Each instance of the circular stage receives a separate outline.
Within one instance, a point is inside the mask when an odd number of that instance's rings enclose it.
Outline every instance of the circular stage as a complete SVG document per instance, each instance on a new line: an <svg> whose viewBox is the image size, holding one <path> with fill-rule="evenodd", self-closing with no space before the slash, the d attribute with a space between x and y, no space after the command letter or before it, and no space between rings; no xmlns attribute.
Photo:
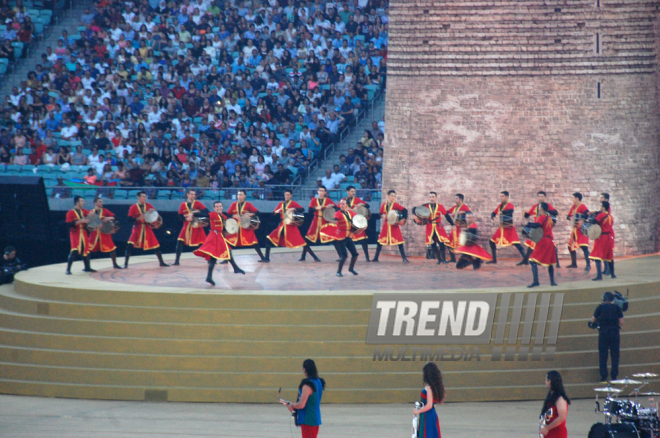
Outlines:
<svg viewBox="0 0 660 438"><path fill-rule="evenodd" d="M382 256L380 263L357 262L358 276L336 277L336 253L332 247L317 249L322 262L297 262L301 251L273 250L270 264L261 264L253 250L236 250L236 260L247 275L234 275L229 265L217 265L214 288L205 282L206 262L187 253L179 267L159 268L154 255L133 257L128 270L113 270L108 259L93 260L94 274L82 273L82 262L74 263L72 276L65 275L65 264L45 266L19 273L14 284L0 286L0 393L80 398L214 402L272 402L280 386L285 398L295 398L302 360L314 357L330 388L323 400L330 403L410 402L418 397L420 372L425 360L388 356L377 358L376 348L406 348L409 355L414 345L373 345L366 342L374 293L424 293L436 299L461 292L493 294L496 311L514 309L502 297L537 303L526 307L519 335L507 338L504 354L496 355L495 341L479 346L481 357L455 360L449 356L436 357L452 401L521 400L543 397L543 374L549 369L560 369L572 397L591 397L598 380L597 332L586 327L605 290L629 292L630 306L622 336L620 377L642 371L660 373L660 255L624 259L616 263L617 278L594 282L595 273L583 269L557 269L557 287L549 287L547 273L540 272L542 287L527 289L531 276L529 267L515 267L516 260L504 260L476 271L437 265L435 261L415 258L405 265L398 256ZM540 321L543 296L564 299L554 357L534 358L534 342L524 341L524 321ZM660 391L658 379L651 381L650 389ZM514 319L507 319L502 328L510 330ZM493 327L493 334L501 326L499 316ZM471 349L475 346L456 345L456 349Z"/></svg>

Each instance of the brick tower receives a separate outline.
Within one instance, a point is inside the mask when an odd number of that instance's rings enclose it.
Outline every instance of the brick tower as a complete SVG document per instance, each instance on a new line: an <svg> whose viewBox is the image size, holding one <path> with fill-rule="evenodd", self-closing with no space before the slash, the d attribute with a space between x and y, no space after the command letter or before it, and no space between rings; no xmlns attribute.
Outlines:
<svg viewBox="0 0 660 438"><path fill-rule="evenodd" d="M610 192L616 235L616 255L644 254L660 250L660 168L658 66L659 30L657 20L659 3L640 0L517 0L480 2L469 0L417 1L391 0L383 191L395 188L403 204L411 207L427 202L427 191L435 190L447 209L457 191L466 194L466 202L476 214L484 246L496 228L489 215L499 203L499 191L507 189L516 208L516 227L520 232L523 211L531 207L537 190L546 190L549 201L561 212L555 235L564 254L569 234L568 212L573 191L580 191L589 210L598 210L598 192ZM409 222L403 230L411 254L423 255L424 229ZM518 255L514 248L503 251L503 257Z"/></svg>

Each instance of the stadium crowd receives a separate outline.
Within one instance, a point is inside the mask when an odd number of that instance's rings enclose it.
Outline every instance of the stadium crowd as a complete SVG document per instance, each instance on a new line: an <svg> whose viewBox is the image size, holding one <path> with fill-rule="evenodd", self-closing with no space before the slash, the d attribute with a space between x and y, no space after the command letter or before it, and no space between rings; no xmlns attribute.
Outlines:
<svg viewBox="0 0 660 438"><path fill-rule="evenodd" d="M330 2L285 0L251 1L200 0L123 2L116 0L99 0L93 9L85 10L76 36L64 31L53 47L48 47L36 69L8 96L0 118L0 165L36 166L35 172L46 166L64 171L78 169L80 182L135 187L173 187L254 188L291 183L307 175L310 164L321 151L337 140L338 134L365 107L376 90L385 87L388 10L384 0ZM365 184L376 187L382 153L378 148L380 130L371 129L356 150L338 164L341 170L359 175L365 174Z"/></svg>

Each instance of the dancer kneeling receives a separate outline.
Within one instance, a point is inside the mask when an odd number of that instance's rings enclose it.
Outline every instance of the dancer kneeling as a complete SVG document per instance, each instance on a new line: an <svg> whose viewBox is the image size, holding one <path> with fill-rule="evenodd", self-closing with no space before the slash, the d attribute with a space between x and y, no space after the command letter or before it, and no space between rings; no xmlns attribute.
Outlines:
<svg viewBox="0 0 660 438"><path fill-rule="evenodd" d="M223 234L224 224L227 218L222 212L223 206L219 200L214 203L214 211L209 213L210 231L203 245L199 248L192 252L194 255L205 258L208 262L208 272L206 282L215 285L212 276L217 260L227 260L234 269L234 273L241 274L246 273L238 267L234 260L228 244Z"/></svg>
<svg viewBox="0 0 660 438"><path fill-rule="evenodd" d="M557 262L557 258L554 243L553 229L554 223L548 212L548 204L542 201L539 205L540 213L536 218L534 223L529 224L531 228L542 228L543 232L543 238L537 243L529 259L533 275L533 283L527 287L535 287L540 285L538 275L538 265L547 266L551 285L556 286L554 279L554 266Z"/></svg>
<svg viewBox="0 0 660 438"><path fill-rule="evenodd" d="M468 224L468 227L462 230L459 239L459 246L454 249L454 252L461 255L456 265L457 269L462 269L472 264L474 271L480 268L483 260L488 261L492 260L492 257L482 247L477 244L478 236L478 228L475 222L475 216L470 212L466 212L466 220Z"/></svg>

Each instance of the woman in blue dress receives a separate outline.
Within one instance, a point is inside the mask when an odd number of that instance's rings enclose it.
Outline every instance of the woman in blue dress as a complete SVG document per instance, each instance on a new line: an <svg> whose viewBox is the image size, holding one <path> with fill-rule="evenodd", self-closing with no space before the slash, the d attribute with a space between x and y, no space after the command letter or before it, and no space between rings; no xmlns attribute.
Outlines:
<svg viewBox="0 0 660 438"><path fill-rule="evenodd" d="M419 409L413 409L413 415L419 415L419 419L418 438L441 438L439 420L435 408L435 403L442 403L445 396L445 392L441 372L435 363L429 362L423 367L423 382L425 386L421 393L421 401L424 405Z"/></svg>
<svg viewBox="0 0 660 438"><path fill-rule="evenodd" d="M325 380L319 377L315 363L312 359L308 359L303 362L303 375L306 377L300 382L299 389L298 401L287 405L288 409L292 412L296 411L296 425L301 426L302 438L317 438L321 421L320 405L323 392L325 388Z"/></svg>

